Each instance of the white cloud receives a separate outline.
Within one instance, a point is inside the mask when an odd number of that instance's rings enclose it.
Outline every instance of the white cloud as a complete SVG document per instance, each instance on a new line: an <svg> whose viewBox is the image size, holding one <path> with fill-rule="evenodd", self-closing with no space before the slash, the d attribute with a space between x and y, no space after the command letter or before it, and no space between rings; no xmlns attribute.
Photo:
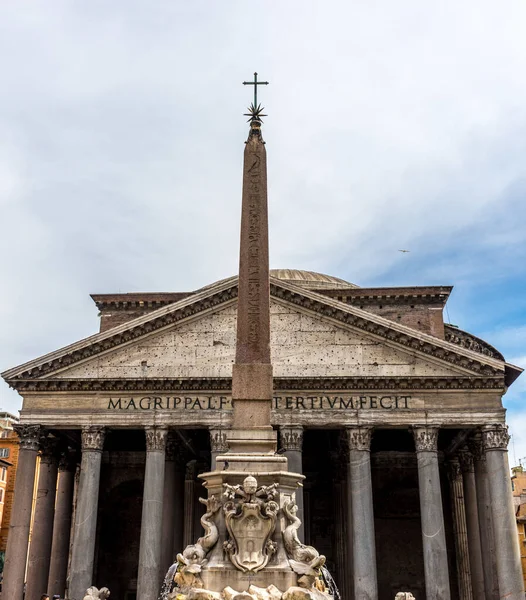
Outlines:
<svg viewBox="0 0 526 600"><path fill-rule="evenodd" d="M524 194L526 175L523 158L526 148L526 41L523 30L526 6L517 0L422 3L416 0L357 2L266 3L265 10L242 1L149 4L138 0L78 4L57 0L50 12L48 3L36 0L22 8L5 2L0 8L0 64L4 93L0 99L0 168L2 280L4 292L0 298L1 342L0 365L7 368L93 332L97 328L96 310L88 296L89 292L192 289L236 272L241 162L246 127L241 114L251 95L240 83L256 69L272 83L260 93L269 113L264 135L268 145L272 264L325 271L365 284L397 281L481 285L506 273L523 278L526 241ZM18 403L4 388L0 402L13 409ZM412 254L403 256L396 250L409 246Z"/></svg>

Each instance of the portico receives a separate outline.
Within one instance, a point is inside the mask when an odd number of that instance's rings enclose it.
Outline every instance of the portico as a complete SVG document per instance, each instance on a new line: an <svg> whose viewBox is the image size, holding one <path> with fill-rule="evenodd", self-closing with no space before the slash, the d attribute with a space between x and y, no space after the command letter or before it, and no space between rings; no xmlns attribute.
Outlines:
<svg viewBox="0 0 526 600"><path fill-rule="evenodd" d="M268 270L266 183L266 153L260 130L260 108L254 106L245 150L240 274L194 291L163 294L113 294L93 296L102 320L97 334L1 374L24 398L18 430L21 446L3 589L4 598L22 600L24 589L81 600L89 585L108 586L113 600L156 600L164 572L177 554L201 535L200 522L204 509L199 497L208 495L209 519L217 512L225 480L232 497L226 518L235 519L237 493L270 526L259 549L242 558L225 532L225 519L217 525L212 568L201 562L210 591L224 590L224 572L247 589L240 564L259 565L273 571L285 591L301 583L298 568L320 569L325 556L345 600L392 600L398 591L413 592L418 600L523 600L524 592L507 462L508 438L501 396L522 372L482 339L444 323L442 313L451 287L363 288L335 277L306 271ZM28 551L35 472L40 459L34 527ZM302 540L313 545L309 564L295 559ZM259 489L272 512L264 515L255 500ZM283 530L276 514L285 512L290 524ZM235 480L249 471L265 483L258 489L255 476ZM206 472L207 495L198 475ZM284 548L285 530L290 530L289 549Z"/></svg>

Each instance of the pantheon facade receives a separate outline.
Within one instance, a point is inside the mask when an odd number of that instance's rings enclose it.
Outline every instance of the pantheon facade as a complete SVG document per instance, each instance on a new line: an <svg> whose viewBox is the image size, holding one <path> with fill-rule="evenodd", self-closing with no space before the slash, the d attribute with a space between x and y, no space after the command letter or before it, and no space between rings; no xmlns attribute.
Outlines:
<svg viewBox="0 0 526 600"><path fill-rule="evenodd" d="M353 600L352 557L372 555L362 531L375 532L370 574L376 574L380 600L392 600L399 590L412 592L416 599L497 600L506 592L502 585L521 576L509 477L503 396L522 370L507 363L497 349L468 332L444 323L443 312L451 287L362 288L338 278L305 271L277 270L271 272L271 344L274 373L273 426L279 431L280 449L289 459L289 468L308 477L298 499L303 525L302 538L323 553L345 600ZM74 578L110 588L112 600L135 600L141 543L148 534L148 502L143 502L145 469L152 454L163 453L166 467L154 486L163 502L162 556L159 581L177 553L200 536L203 490L198 475L212 468L225 443L232 416L231 377L236 338L237 277L191 292L93 295L101 319L99 333L3 373L4 379L24 397L19 427L20 455L7 558L11 590L26 584L26 598L40 597L41 592L65 595ZM37 487L31 543L27 553L34 482Z"/></svg>

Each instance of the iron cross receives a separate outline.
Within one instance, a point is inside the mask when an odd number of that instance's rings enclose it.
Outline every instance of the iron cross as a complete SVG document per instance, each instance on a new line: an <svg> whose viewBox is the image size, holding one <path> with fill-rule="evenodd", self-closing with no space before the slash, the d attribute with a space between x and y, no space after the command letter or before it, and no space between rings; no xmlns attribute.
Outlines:
<svg viewBox="0 0 526 600"><path fill-rule="evenodd" d="M253 85L254 87L254 107L258 107L257 100L257 86L260 85L268 85L269 83L268 81L262 82L258 82L257 77L257 72L255 72L254 75L254 81L252 82L243 81L243 85Z"/></svg>

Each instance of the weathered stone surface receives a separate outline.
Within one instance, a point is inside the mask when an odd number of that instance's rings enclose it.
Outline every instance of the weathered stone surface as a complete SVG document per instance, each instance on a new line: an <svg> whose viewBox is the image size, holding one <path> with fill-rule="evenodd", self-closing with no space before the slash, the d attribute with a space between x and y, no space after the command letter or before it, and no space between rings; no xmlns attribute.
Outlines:
<svg viewBox="0 0 526 600"><path fill-rule="evenodd" d="M271 338L272 360L275 377L375 375L379 376L436 375L448 375L454 373L453 369L413 355L399 348L389 346L354 330L342 327L274 301L271 306ZM131 345L66 370L60 376L65 378L89 377L106 378L135 377L206 377L230 377L235 354L236 304L190 322L180 325Z"/></svg>

